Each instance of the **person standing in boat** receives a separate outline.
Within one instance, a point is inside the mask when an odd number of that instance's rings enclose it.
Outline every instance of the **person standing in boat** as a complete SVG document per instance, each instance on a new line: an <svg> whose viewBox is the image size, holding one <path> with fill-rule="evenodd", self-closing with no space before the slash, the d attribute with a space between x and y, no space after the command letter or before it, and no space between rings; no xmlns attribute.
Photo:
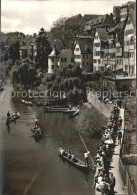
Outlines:
<svg viewBox="0 0 137 195"><path fill-rule="evenodd" d="M85 160L85 165L89 166L88 165L89 163L88 164L88 160L90 152L88 151L87 150L84 154Z"/></svg>
<svg viewBox="0 0 137 195"><path fill-rule="evenodd" d="M7 117L8 119L10 116L10 112L8 110Z"/></svg>
<svg viewBox="0 0 137 195"><path fill-rule="evenodd" d="M35 119L35 128L38 127L38 121L39 120Z"/></svg>
<svg viewBox="0 0 137 195"><path fill-rule="evenodd" d="M71 103L69 106L70 111L72 108Z"/></svg>

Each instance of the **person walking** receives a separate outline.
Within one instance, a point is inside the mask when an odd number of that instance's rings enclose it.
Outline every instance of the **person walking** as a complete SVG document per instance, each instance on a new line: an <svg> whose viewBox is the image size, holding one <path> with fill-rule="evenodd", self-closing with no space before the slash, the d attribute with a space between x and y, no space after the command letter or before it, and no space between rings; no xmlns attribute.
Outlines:
<svg viewBox="0 0 137 195"><path fill-rule="evenodd" d="M8 110L7 117L8 119L10 116L10 112Z"/></svg>
<svg viewBox="0 0 137 195"><path fill-rule="evenodd" d="M121 115L118 120L119 128L123 127L122 126L122 120Z"/></svg>
<svg viewBox="0 0 137 195"><path fill-rule="evenodd" d="M119 129L118 134L118 145L121 145L122 133Z"/></svg>
<svg viewBox="0 0 137 195"><path fill-rule="evenodd" d="M109 173L109 177L110 191L110 195L115 195L114 189L116 182L115 178L112 172Z"/></svg>
<svg viewBox="0 0 137 195"><path fill-rule="evenodd" d="M91 152L87 151L84 153L85 161L85 165L89 166L88 165L89 163L88 162L88 158L90 153Z"/></svg>

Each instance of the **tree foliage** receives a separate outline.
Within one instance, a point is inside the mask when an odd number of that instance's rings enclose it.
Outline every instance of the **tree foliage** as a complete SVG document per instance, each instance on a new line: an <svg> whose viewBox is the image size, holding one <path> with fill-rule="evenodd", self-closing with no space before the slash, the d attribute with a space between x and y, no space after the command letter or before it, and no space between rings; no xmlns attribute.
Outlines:
<svg viewBox="0 0 137 195"><path fill-rule="evenodd" d="M70 48L74 49L74 43L76 36L82 29L83 28L81 24L82 24L82 17L80 14L72 17L60 17L58 20L53 23L53 27L51 28L50 35L51 42L53 42L55 39L58 43L59 47L59 49Z"/></svg>
<svg viewBox="0 0 137 195"><path fill-rule="evenodd" d="M18 39L15 43L10 46L9 51L9 58L12 59L13 65L15 62L15 61L20 59L20 55L19 51L20 45Z"/></svg>
<svg viewBox="0 0 137 195"><path fill-rule="evenodd" d="M36 86L40 84L40 78L38 77L36 69L34 65L34 62L32 61L28 58L25 59L20 62L20 64L17 69L13 71L13 83L16 82L20 82L26 87L32 87Z"/></svg>
<svg viewBox="0 0 137 195"><path fill-rule="evenodd" d="M36 62L36 66L37 68L41 68L42 72L43 75L43 71L45 68L45 71L47 67L48 69L48 55L50 54L51 50L49 41L47 39L47 34L45 30L43 29L45 28L41 28L39 32L38 36L36 40L37 51Z"/></svg>

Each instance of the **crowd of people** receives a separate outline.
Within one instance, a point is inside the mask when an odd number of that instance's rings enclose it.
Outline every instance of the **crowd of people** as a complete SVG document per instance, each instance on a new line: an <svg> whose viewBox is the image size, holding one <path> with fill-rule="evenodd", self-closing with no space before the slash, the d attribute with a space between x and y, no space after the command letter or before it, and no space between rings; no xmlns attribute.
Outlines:
<svg viewBox="0 0 137 195"><path fill-rule="evenodd" d="M94 169L95 173L94 178L94 182L93 186L97 192L98 191L101 192L102 195L113 195L115 194L114 189L116 181L115 182L115 177L111 171L110 173L110 170L111 166L110 166L112 159L114 149L116 142L116 140L118 140L118 144L121 144L122 133L121 131L122 123L122 119L120 115L120 111L119 106L114 104L113 106L113 110L110 116L107 124L106 127L103 128L103 133L100 146L97 149L97 154L95 158L94 165Z"/></svg>

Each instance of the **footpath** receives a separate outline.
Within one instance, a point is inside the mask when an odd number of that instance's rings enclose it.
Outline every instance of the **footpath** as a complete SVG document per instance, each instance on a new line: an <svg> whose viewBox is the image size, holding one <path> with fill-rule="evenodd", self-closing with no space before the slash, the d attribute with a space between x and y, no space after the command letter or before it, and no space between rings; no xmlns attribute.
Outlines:
<svg viewBox="0 0 137 195"><path fill-rule="evenodd" d="M126 190L124 187L124 185L120 174L119 167L120 151L121 145L118 145L118 140L116 140L116 144L114 149L114 153L112 159L111 168L110 172L112 172L115 177L116 181L115 188L114 187L115 193L115 195L127 195ZM124 132L124 109L120 109L120 115L122 119L123 123L122 121L122 126L121 128L122 136ZM106 195L101 193L102 192L95 191L95 195ZM123 135L122 138L123 140Z"/></svg>
<svg viewBox="0 0 137 195"><path fill-rule="evenodd" d="M121 145L118 145L118 141L116 141L116 145L114 149L114 152L111 165L112 169L111 167L111 171L114 175L116 180L115 190L115 194L120 195L126 195L126 192L124 188L124 184L123 184L121 176L119 171L119 167L120 151ZM123 123L122 121L122 125L121 129L122 135L124 132L124 109L120 109L120 115L122 119ZM123 136L122 137L123 139Z"/></svg>
<svg viewBox="0 0 137 195"><path fill-rule="evenodd" d="M114 187L115 193L115 195L125 195L127 194L120 174L119 168L120 152L121 145L118 145L118 140L116 140L116 145L115 145L113 157L112 156L111 168L110 172L112 172L115 177L116 181L115 188ZM109 117L111 113L112 109L112 105L108 104L110 105L105 104L105 105L99 100L94 92L91 91L87 93L88 104L89 103L93 105L103 114L107 117ZM121 129L122 135L124 134L124 110L122 107L120 110L120 115L122 119L122 125ZM97 191L95 191L95 195L102 195L102 193ZM123 140L123 136L122 137ZM122 141L121 142L122 144Z"/></svg>

